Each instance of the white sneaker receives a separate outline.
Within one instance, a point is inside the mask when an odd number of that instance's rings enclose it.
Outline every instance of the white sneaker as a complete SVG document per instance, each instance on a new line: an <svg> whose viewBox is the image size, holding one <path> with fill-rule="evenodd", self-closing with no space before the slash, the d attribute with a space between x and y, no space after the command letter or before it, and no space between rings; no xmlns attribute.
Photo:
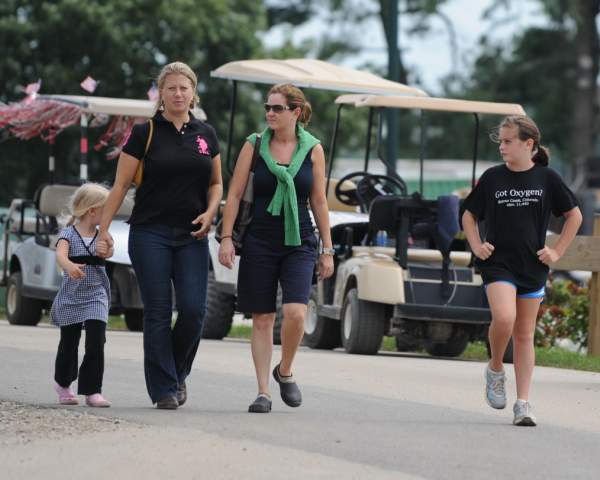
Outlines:
<svg viewBox="0 0 600 480"><path fill-rule="evenodd" d="M485 370L486 390L484 395L489 406L496 409L505 409L507 400L506 395L505 385L506 381L506 376L504 371L500 372L496 372L490 369L489 364L487 364Z"/></svg>
<svg viewBox="0 0 600 480"><path fill-rule="evenodd" d="M514 417L513 424L517 426L536 426L536 418L532 412L533 409L531 405L528 401L517 400L513 407Z"/></svg>

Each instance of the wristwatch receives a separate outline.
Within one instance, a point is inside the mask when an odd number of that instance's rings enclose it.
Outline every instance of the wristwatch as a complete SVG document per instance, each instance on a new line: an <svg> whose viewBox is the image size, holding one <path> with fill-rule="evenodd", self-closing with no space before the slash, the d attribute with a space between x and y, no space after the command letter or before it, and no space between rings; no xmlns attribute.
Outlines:
<svg viewBox="0 0 600 480"><path fill-rule="evenodd" d="M331 247L323 247L322 246L320 254L331 255L335 255L335 249Z"/></svg>

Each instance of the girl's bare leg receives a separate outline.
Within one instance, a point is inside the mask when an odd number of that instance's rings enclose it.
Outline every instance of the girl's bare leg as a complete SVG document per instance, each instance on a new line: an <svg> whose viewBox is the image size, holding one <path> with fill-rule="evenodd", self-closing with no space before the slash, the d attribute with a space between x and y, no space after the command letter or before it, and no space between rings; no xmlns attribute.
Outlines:
<svg viewBox="0 0 600 480"><path fill-rule="evenodd" d="M528 400L531 382L535 361L534 338L537 316L541 301L541 298L523 298L517 300L517 316L513 331L514 353L514 367L516 380L517 398L523 400Z"/></svg>
<svg viewBox="0 0 600 480"><path fill-rule="evenodd" d="M492 321L489 330L489 339L491 350L490 368L494 371L499 372L503 370L503 357L513 331L517 313L516 306L516 289L513 285L503 282L494 282L489 284L486 289L487 296L492 315Z"/></svg>

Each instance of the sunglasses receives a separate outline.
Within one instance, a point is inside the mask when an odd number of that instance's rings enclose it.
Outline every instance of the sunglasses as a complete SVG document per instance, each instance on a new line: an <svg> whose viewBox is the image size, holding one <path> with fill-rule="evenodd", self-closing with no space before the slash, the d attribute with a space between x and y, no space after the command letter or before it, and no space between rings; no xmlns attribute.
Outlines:
<svg viewBox="0 0 600 480"><path fill-rule="evenodd" d="M274 113L279 114L283 112L285 110L292 110L296 108L297 107L292 106L288 106L277 104L272 105L265 103L264 106L265 112L269 112L272 110Z"/></svg>

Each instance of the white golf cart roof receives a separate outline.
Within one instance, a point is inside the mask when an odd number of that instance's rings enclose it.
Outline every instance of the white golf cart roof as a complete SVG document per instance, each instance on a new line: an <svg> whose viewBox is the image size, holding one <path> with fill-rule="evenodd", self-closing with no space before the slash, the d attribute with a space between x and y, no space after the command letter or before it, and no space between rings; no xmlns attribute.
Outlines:
<svg viewBox="0 0 600 480"><path fill-rule="evenodd" d="M518 104L475 101L443 98L429 97L389 96L368 95L342 95L336 98L335 104L349 104L358 107L379 107L409 109L416 109L438 111L506 115L526 115L522 106Z"/></svg>
<svg viewBox="0 0 600 480"><path fill-rule="evenodd" d="M116 98L87 96L65 95L40 95L39 98L58 101L75 104L81 107L84 113L114 115L118 115L136 117L152 117L155 112L155 102L148 100L143 100ZM196 117L202 120L206 120L206 114L201 108L197 107L192 111Z"/></svg>
<svg viewBox="0 0 600 480"><path fill-rule="evenodd" d="M371 73L339 66L323 61L315 59L289 59L285 60L263 59L261 60L245 60L230 62L223 65L210 73L212 77L248 82L272 84L283 83L292 83L297 86L325 90L344 91L385 95L408 95L421 97L428 95L422 90L385 79Z"/></svg>

